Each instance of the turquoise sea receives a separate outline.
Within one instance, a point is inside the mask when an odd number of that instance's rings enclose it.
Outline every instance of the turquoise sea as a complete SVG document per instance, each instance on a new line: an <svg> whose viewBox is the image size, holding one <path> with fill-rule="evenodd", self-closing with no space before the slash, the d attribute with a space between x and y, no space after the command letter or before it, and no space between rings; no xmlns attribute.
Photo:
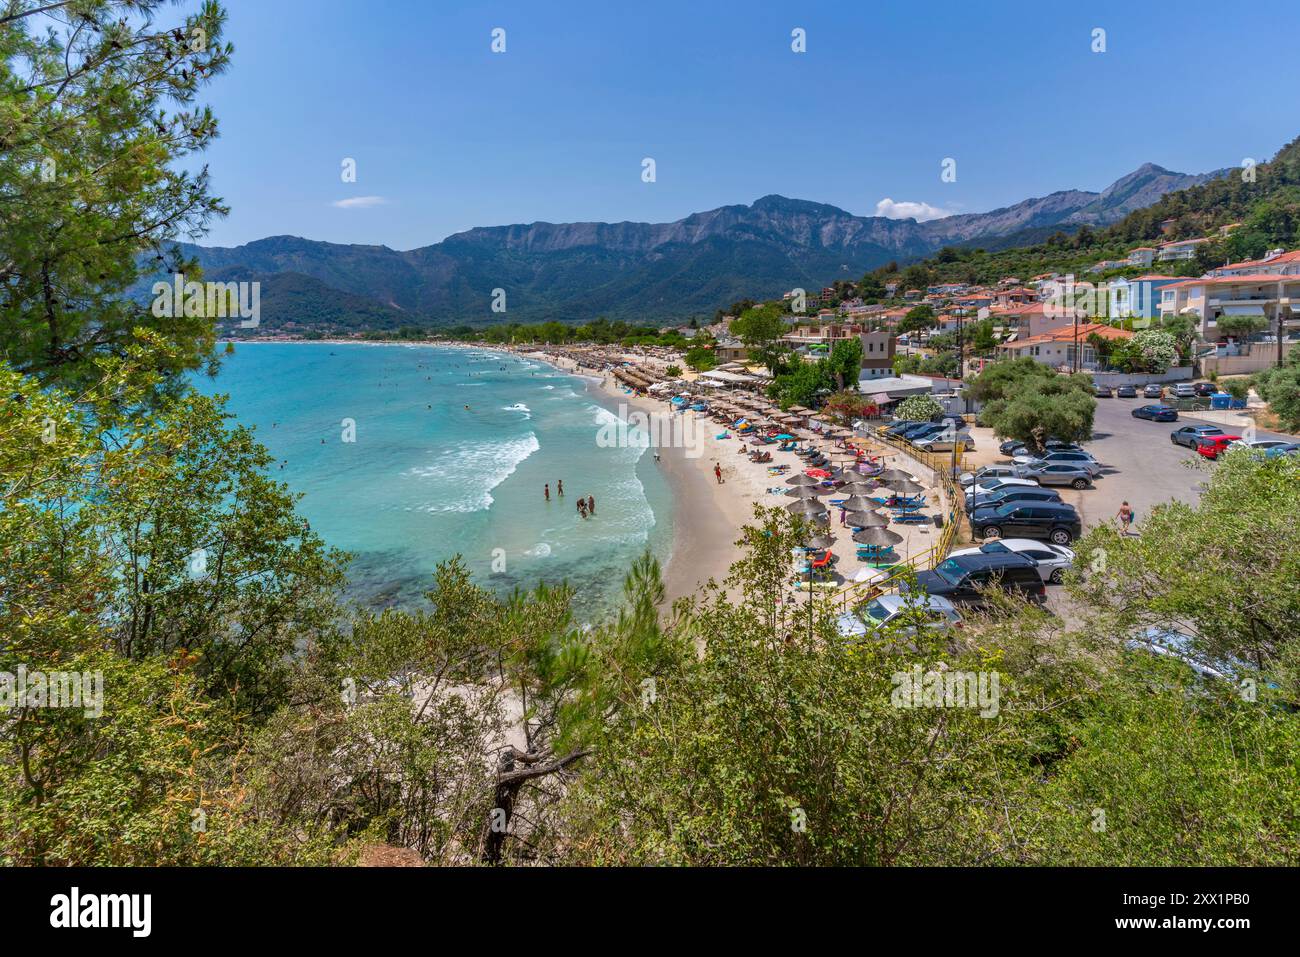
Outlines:
<svg viewBox="0 0 1300 957"><path fill-rule="evenodd" d="M615 605L629 563L647 547L665 562L671 545L671 499L668 485L644 447L598 447L599 427L615 421L614 403L582 380L526 358L482 350L415 346L308 343L238 343L216 378L197 383L202 392L229 394L229 409L277 458L272 475L304 495L299 509L328 544L353 553L349 598L371 606L411 606L421 601L437 562L461 553L479 583L503 593L542 582L568 581L576 588L575 611L581 620L595 619ZM575 509L578 495L596 498L596 517L583 519ZM544 484L550 483L550 503L543 497Z"/></svg>

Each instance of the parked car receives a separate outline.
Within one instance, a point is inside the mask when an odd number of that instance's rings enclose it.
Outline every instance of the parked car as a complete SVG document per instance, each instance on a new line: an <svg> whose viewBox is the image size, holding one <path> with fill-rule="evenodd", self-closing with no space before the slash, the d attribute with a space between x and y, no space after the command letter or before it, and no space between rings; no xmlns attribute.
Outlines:
<svg viewBox="0 0 1300 957"><path fill-rule="evenodd" d="M912 428L927 424L919 420L898 420L880 429L885 435L896 436Z"/></svg>
<svg viewBox="0 0 1300 957"><path fill-rule="evenodd" d="M1188 382L1181 382L1176 384L1172 388L1172 394L1175 398L1186 399L1196 398L1195 384Z"/></svg>
<svg viewBox="0 0 1300 957"><path fill-rule="evenodd" d="M960 451L969 451L975 447L972 437L967 433L960 433L955 436L943 433L935 436L917 441L912 444L920 451L933 452L952 452L955 444Z"/></svg>
<svg viewBox="0 0 1300 957"><path fill-rule="evenodd" d="M1208 382L1199 382L1194 385L1193 390L1196 397L1207 398L1218 393L1218 388L1215 384Z"/></svg>
<svg viewBox="0 0 1300 957"><path fill-rule="evenodd" d="M1060 495L1056 491L1040 487L1036 482L1023 486L1004 486L986 494L981 494L977 497L972 495L967 496L967 509L996 507L1012 501L1041 501L1060 502Z"/></svg>
<svg viewBox="0 0 1300 957"><path fill-rule="evenodd" d="M1135 387L1131 385L1122 385L1116 391L1116 396L1119 398L1137 398L1137 392Z"/></svg>
<svg viewBox="0 0 1300 957"><path fill-rule="evenodd" d="M1023 466L1023 477L1039 485L1068 485L1080 491L1093 485L1093 474L1087 468L1075 463L1055 463L1041 462Z"/></svg>
<svg viewBox="0 0 1300 957"><path fill-rule="evenodd" d="M916 588L931 596L942 597L956 604L981 604L984 600L983 590L994 586L1037 602L1046 598L1043 581L1034 562L1014 552L997 554L984 554L951 556L929 571L921 571L916 574ZM900 590L906 590L909 586L905 583L900 586Z"/></svg>
<svg viewBox="0 0 1300 957"><path fill-rule="evenodd" d="M1023 440L1006 440L999 445L999 450L1002 455L1012 457L1018 454L1024 454L1029 448ZM1082 450L1081 446L1076 443L1057 439L1049 439L1044 442L1044 450Z"/></svg>
<svg viewBox="0 0 1300 957"><path fill-rule="evenodd" d="M989 477L980 479L965 488L968 500L975 496L979 496L981 500L999 489L1011 487L1032 487L1038 484L1027 478L1013 477Z"/></svg>
<svg viewBox="0 0 1300 957"><path fill-rule="evenodd" d="M982 467L973 472L965 472L960 475L958 480L961 485L968 486L999 478L1015 478L1014 465L994 465Z"/></svg>
<svg viewBox="0 0 1300 957"><path fill-rule="evenodd" d="M1201 680L1229 678L1227 674L1204 660L1202 655L1194 652L1194 642L1190 636L1174 630L1151 626L1138 635L1125 641L1125 648L1135 651L1139 650L1178 660L1189 666Z"/></svg>
<svg viewBox="0 0 1300 957"><path fill-rule="evenodd" d="M980 539L1010 537L1046 539L1057 545L1067 546L1081 534L1081 520L1076 510L1070 504L1045 502L1023 503L1012 502L996 508L978 508L971 513L970 520L973 537Z"/></svg>
<svg viewBox="0 0 1300 957"><path fill-rule="evenodd" d="M970 554L994 554L1012 552L1023 556L1034 562L1043 581L1059 584L1063 579L1064 573L1071 567L1076 553L1071 549L1045 542L1028 539L1012 539L992 540L975 547L953 551L949 557L958 557Z"/></svg>
<svg viewBox="0 0 1300 957"><path fill-rule="evenodd" d="M1159 404L1141 406L1133 409L1130 414L1136 418L1140 418L1158 422L1176 422L1179 416L1176 408Z"/></svg>
<svg viewBox="0 0 1300 957"><path fill-rule="evenodd" d="M1041 462L1052 464L1072 464L1087 470L1090 476L1094 477L1102 471L1103 466L1090 453L1083 451L1063 450L1045 452L1042 456L1024 455L1018 456L1013 460L1017 466L1028 466Z"/></svg>
<svg viewBox="0 0 1300 957"><path fill-rule="evenodd" d="M948 426L940 423L925 423L910 428L899 435L899 437L906 441L911 442L934 435L940 434L948 429Z"/></svg>
<svg viewBox="0 0 1300 957"><path fill-rule="evenodd" d="M1229 443L1230 447L1239 448L1247 448L1258 451L1265 452L1270 449L1282 446L1286 446L1292 444L1284 440L1266 439L1262 440L1246 440L1242 439Z"/></svg>
<svg viewBox="0 0 1300 957"><path fill-rule="evenodd" d="M1173 431L1170 436L1171 440L1174 444L1181 445L1195 449L1200 439L1224 434L1223 430L1215 426L1201 425L1185 426Z"/></svg>
<svg viewBox="0 0 1300 957"><path fill-rule="evenodd" d="M1289 443L1277 446L1266 450L1264 454L1266 458L1272 458L1281 455L1300 453L1300 443Z"/></svg>
<svg viewBox="0 0 1300 957"><path fill-rule="evenodd" d="M909 616L919 617L924 628L940 630L953 626L960 626L961 616L950 600L942 596L917 594L906 596L891 593L881 595L855 610L838 616L837 623L840 634L846 637L861 636L896 622L900 617ZM909 624L900 629L905 632L915 632L917 625Z"/></svg>
<svg viewBox="0 0 1300 957"><path fill-rule="evenodd" d="M1163 394L1163 387L1158 384L1153 383L1145 386L1142 393L1144 398L1161 398Z"/></svg>
<svg viewBox="0 0 1300 957"><path fill-rule="evenodd" d="M1228 435L1218 435L1200 438L1195 450L1202 456L1211 460L1215 459L1232 444L1240 440L1242 436Z"/></svg>
<svg viewBox="0 0 1300 957"><path fill-rule="evenodd" d="M1113 393L1110 387L1099 385L1094 385L1094 396L1097 398L1113 398Z"/></svg>

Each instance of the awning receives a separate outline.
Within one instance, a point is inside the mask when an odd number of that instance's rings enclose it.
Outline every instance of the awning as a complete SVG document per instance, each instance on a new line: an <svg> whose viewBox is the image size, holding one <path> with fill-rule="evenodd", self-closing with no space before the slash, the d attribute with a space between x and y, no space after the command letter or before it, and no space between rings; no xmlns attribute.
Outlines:
<svg viewBox="0 0 1300 957"><path fill-rule="evenodd" d="M1224 313L1228 315L1241 316L1264 316L1265 312L1263 306L1258 304L1250 305L1231 305L1223 307Z"/></svg>

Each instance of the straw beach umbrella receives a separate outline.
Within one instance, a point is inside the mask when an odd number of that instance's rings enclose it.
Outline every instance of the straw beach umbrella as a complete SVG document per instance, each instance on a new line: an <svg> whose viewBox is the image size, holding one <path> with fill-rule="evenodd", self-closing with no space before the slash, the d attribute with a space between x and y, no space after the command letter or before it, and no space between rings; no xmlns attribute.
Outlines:
<svg viewBox="0 0 1300 957"><path fill-rule="evenodd" d="M911 474L896 468L888 468L878 474L877 478L886 483L903 480L912 482L914 477Z"/></svg>
<svg viewBox="0 0 1300 957"><path fill-rule="evenodd" d="M810 476L802 472L786 480L786 485L801 486L813 486L821 484L820 480Z"/></svg>
<svg viewBox="0 0 1300 957"><path fill-rule="evenodd" d="M884 527L869 527L856 532L852 536L853 541L860 544L878 547L890 546L902 541L903 536Z"/></svg>
<svg viewBox="0 0 1300 957"><path fill-rule="evenodd" d="M834 536L824 533L812 537L803 543L806 548L821 550L832 548L835 544Z"/></svg>
<svg viewBox="0 0 1300 957"><path fill-rule="evenodd" d="M784 495L804 500L813 500L818 498L819 490L814 486L797 485L787 489Z"/></svg>
<svg viewBox="0 0 1300 957"><path fill-rule="evenodd" d="M840 506L848 511L873 510L879 508L879 502L865 496L855 494L845 499Z"/></svg>
<svg viewBox="0 0 1300 957"><path fill-rule="evenodd" d="M850 511L845 513L845 524L855 527L863 528L886 527L889 523L889 519L875 511Z"/></svg>
<svg viewBox="0 0 1300 957"><path fill-rule="evenodd" d="M827 509L825 505L819 502L810 500L800 500L791 503L786 506L787 510L797 515L801 515L808 517L827 514Z"/></svg>
<svg viewBox="0 0 1300 957"><path fill-rule="evenodd" d="M904 479L885 482L891 489L900 495L914 495L924 491L924 486L912 481Z"/></svg>

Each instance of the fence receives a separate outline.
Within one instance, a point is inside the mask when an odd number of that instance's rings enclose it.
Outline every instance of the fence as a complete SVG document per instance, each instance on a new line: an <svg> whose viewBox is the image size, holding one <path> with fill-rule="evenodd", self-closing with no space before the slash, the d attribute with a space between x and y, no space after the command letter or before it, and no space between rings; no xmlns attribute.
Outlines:
<svg viewBox="0 0 1300 957"><path fill-rule="evenodd" d="M957 453L957 467L953 472L953 459L951 453L926 453L915 450L900 441L884 436L876 436L875 441L895 448L932 470L947 500L946 516L938 542L921 553L910 555L892 569L889 575L880 581L853 583L838 591L834 597L836 606L842 611L846 611L897 586L904 577L918 570L932 569L946 558L964 518L965 496L955 480L961 469L962 453Z"/></svg>

